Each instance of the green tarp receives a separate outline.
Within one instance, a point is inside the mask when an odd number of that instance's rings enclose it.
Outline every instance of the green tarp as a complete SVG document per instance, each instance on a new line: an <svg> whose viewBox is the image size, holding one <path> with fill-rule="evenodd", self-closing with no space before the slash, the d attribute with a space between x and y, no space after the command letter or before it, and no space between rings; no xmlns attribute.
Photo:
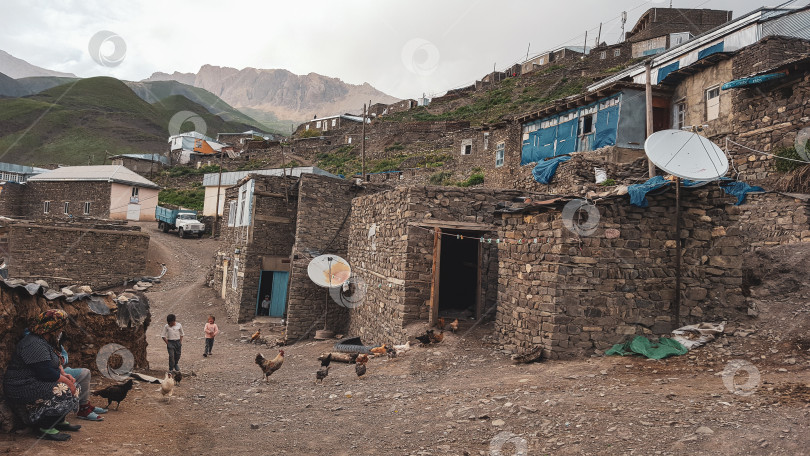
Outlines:
<svg viewBox="0 0 810 456"><path fill-rule="evenodd" d="M651 359L661 359L675 355L682 355L689 352L684 346L675 340L667 338L660 338L658 343L654 343L645 337L641 336L636 337L622 344L615 344L612 348L605 352L605 355L618 355L623 356L635 354L639 354Z"/></svg>

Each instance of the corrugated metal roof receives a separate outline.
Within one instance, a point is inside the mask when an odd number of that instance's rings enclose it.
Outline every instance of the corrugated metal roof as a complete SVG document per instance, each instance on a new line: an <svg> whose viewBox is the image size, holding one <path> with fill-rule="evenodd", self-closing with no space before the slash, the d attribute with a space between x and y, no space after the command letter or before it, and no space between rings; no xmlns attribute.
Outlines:
<svg viewBox="0 0 810 456"><path fill-rule="evenodd" d="M42 173L28 179L29 182L79 181L102 181L119 183L142 187L159 189L160 187L154 183L121 165L99 165L95 166L74 166L64 167Z"/></svg>
<svg viewBox="0 0 810 456"><path fill-rule="evenodd" d="M139 159L147 161L158 161L167 165L169 164L169 158L160 154L120 154L114 156L108 157L111 159L124 157L127 158Z"/></svg>
<svg viewBox="0 0 810 456"><path fill-rule="evenodd" d="M176 135L174 135L170 136L168 142L171 142L173 138L180 137L191 137L197 139L202 139L208 141L214 141L213 138L208 137L201 133L194 131L191 132L183 133Z"/></svg>
<svg viewBox="0 0 810 456"><path fill-rule="evenodd" d="M256 174L274 176L281 176L285 174L289 176L297 177L303 174L313 174L331 177L339 179L339 177L316 167L297 167L293 168L283 168L230 172L223 172L220 186L232 186L234 185L249 174ZM218 173L208 173L204 175L203 182L203 187L218 186Z"/></svg>

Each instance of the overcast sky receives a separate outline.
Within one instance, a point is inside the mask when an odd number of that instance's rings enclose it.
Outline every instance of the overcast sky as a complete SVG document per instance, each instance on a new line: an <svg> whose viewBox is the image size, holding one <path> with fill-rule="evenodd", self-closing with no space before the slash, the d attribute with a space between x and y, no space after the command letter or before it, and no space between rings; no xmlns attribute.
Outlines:
<svg viewBox="0 0 810 456"><path fill-rule="evenodd" d="M604 23L601 40L611 44L620 40L621 11L628 11L627 31L648 7L669 7L669 0L400 0L250 1L231 0L1 0L0 49L35 65L84 77L106 75L128 80L142 80L156 71L196 72L203 64L235 67L282 68L300 74L314 72L357 84L366 82L391 95L403 98L442 93L448 89L468 85L497 66L498 70L525 58L530 43L530 55L564 45L583 45L585 31L589 29L588 46L594 45L600 22ZM98 65L89 51L91 38L101 31L113 32L127 48L122 61ZM674 6L734 10L734 18L761 6L775 6L783 0L674 0ZM116 57L115 38L105 41L97 55Z"/></svg>

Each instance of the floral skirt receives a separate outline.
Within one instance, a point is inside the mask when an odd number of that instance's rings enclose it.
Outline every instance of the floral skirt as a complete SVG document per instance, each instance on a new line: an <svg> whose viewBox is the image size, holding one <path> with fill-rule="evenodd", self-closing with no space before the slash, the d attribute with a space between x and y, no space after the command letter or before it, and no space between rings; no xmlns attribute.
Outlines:
<svg viewBox="0 0 810 456"><path fill-rule="evenodd" d="M57 383L52 390L52 395L48 398L42 399L38 399L32 403L16 404L11 404L18 417L27 425L33 425L40 421L43 417L59 417L67 415L68 413L78 411L79 407L79 396L81 392L80 386L76 384L76 395L72 394L67 384L63 383Z"/></svg>

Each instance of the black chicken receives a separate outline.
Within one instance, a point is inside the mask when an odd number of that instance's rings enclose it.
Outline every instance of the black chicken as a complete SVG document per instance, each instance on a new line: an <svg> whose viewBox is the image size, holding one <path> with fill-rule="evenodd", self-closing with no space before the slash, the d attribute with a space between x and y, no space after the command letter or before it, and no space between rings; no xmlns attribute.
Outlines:
<svg viewBox="0 0 810 456"><path fill-rule="evenodd" d="M327 365L328 366L321 367L316 373L316 382L321 382L328 376L329 366Z"/></svg>
<svg viewBox="0 0 810 456"><path fill-rule="evenodd" d="M327 367L330 365L332 357L332 355L330 352L327 357L322 360L321 361L321 367Z"/></svg>
<svg viewBox="0 0 810 456"><path fill-rule="evenodd" d="M432 330L427 330L425 334L420 336L416 336L416 338L421 344L426 345L430 344L432 341L434 330L430 329Z"/></svg>
<svg viewBox="0 0 810 456"><path fill-rule="evenodd" d="M108 400L107 408L109 408L111 402L117 402L116 411L120 406L120 402L126 398L127 394L132 388L134 380L130 379L124 383L110 386L101 390L92 392L92 395L99 396Z"/></svg>
<svg viewBox="0 0 810 456"><path fill-rule="evenodd" d="M366 374L366 364L364 363L359 363L355 365L355 370L358 377L361 377Z"/></svg>

